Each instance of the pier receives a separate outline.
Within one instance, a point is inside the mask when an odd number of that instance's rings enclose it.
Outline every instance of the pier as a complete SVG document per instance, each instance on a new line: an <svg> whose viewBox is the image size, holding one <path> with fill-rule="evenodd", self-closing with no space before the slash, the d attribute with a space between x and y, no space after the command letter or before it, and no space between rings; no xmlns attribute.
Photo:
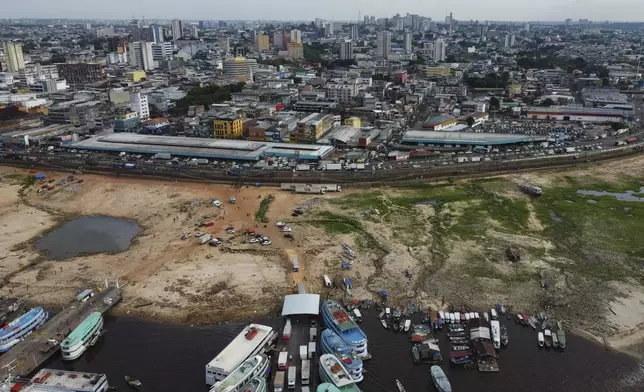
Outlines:
<svg viewBox="0 0 644 392"><path fill-rule="evenodd" d="M34 372L49 358L59 351L59 345L66 336L72 331L88 316L93 312L99 312L104 313L119 302L122 297L122 288L117 287L107 287L102 291L95 290L94 295L83 301L76 301L66 307L52 317L38 329L34 331L0 357L1 373L4 377L8 375L26 377ZM54 340L59 344L52 344Z"/></svg>

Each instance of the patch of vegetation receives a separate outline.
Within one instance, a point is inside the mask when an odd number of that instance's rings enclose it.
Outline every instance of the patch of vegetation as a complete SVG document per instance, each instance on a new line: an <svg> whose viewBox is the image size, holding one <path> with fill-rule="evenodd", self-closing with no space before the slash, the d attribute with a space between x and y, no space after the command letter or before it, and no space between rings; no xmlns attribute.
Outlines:
<svg viewBox="0 0 644 392"><path fill-rule="evenodd" d="M33 176L25 176L20 180L20 184L24 190L25 189L26 189L37 183L37 179Z"/></svg>
<svg viewBox="0 0 644 392"><path fill-rule="evenodd" d="M260 204L260 206L258 210L255 215L255 220L258 222L264 223L268 223L270 221L269 220L266 215L272 202L274 198L273 195L269 195L263 199Z"/></svg>

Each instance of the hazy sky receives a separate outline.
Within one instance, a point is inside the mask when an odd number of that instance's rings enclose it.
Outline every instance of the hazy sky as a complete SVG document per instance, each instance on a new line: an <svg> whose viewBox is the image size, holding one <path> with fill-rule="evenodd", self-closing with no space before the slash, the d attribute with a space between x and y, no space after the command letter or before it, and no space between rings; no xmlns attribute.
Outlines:
<svg viewBox="0 0 644 392"><path fill-rule="evenodd" d="M134 15L138 18L178 18L196 20L264 19L269 20L312 20L317 17L338 20L356 20L359 13L384 17L399 13L421 14L441 21L451 10L456 20L557 20L585 18L593 20L644 21L644 0L451 0L447 2L406 0L317 0L174 0L13 0L10 7L4 7L0 17L11 18L27 17L42 18L80 18L129 19Z"/></svg>

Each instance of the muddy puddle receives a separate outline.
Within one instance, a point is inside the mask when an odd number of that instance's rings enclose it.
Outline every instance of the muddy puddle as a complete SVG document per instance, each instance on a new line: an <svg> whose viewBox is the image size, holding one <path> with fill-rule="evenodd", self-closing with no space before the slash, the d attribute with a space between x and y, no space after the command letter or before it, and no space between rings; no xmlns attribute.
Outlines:
<svg viewBox="0 0 644 392"><path fill-rule="evenodd" d="M63 260L85 254L112 252L121 252L127 250L131 244L132 239L142 230L135 221L106 216L92 216L79 218L64 224L59 228L49 233L41 239L37 241L35 245L37 249L45 253L49 259Z"/></svg>
<svg viewBox="0 0 644 392"><path fill-rule="evenodd" d="M640 197L640 195L644 195L644 187L640 187L639 191L628 190L624 192L611 192L591 190L577 190L577 194L588 196L612 196L621 201L644 202L644 197Z"/></svg>

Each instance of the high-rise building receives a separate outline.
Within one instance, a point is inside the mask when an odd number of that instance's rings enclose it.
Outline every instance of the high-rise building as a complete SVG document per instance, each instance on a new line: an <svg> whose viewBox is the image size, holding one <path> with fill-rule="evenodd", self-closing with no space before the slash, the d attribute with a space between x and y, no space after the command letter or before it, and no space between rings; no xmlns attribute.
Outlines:
<svg viewBox="0 0 644 392"><path fill-rule="evenodd" d="M434 61L438 62L445 61L446 57L446 45L445 41L441 38L439 38L435 40L434 45Z"/></svg>
<svg viewBox="0 0 644 392"><path fill-rule="evenodd" d="M255 42L255 47L257 51L268 51L270 47L269 36L263 33L259 33L261 34L257 34Z"/></svg>
<svg viewBox="0 0 644 392"><path fill-rule="evenodd" d="M405 31L403 38L403 47L406 55L407 54L411 54L412 50L412 36L410 32L409 31Z"/></svg>
<svg viewBox="0 0 644 392"><path fill-rule="evenodd" d="M352 40L344 40L344 41L340 43L339 56L340 59L343 60L353 59L354 57L353 43Z"/></svg>
<svg viewBox="0 0 644 392"><path fill-rule="evenodd" d="M228 35L223 37L219 37L218 40L218 44L221 49L225 52L228 53L230 50L230 44Z"/></svg>
<svg viewBox="0 0 644 392"><path fill-rule="evenodd" d="M285 43L283 37L283 31L277 31L273 33L273 45L279 49L284 51Z"/></svg>
<svg viewBox="0 0 644 392"><path fill-rule="evenodd" d="M253 59L248 59L241 57L237 57L235 58L230 58L223 61L223 70L224 74L228 76L235 77L241 80L252 80L254 71L258 69L257 60Z"/></svg>
<svg viewBox="0 0 644 392"><path fill-rule="evenodd" d="M370 20L368 15L365 15L363 19L364 20L364 24L366 25L370 23L369 22Z"/></svg>
<svg viewBox="0 0 644 392"><path fill-rule="evenodd" d="M376 23L376 17L374 16L370 16L370 24L375 25Z"/></svg>
<svg viewBox="0 0 644 392"><path fill-rule="evenodd" d="M159 44L164 42L164 36L163 27L159 25L151 25L150 28L152 31L152 37L153 41L155 44Z"/></svg>
<svg viewBox="0 0 644 392"><path fill-rule="evenodd" d="M378 31L377 38L377 53L378 57L387 58L391 51L391 32L386 30Z"/></svg>
<svg viewBox="0 0 644 392"><path fill-rule="evenodd" d="M162 61L167 60L172 57L173 51L173 44L170 42L164 42L157 44L152 44L152 55L154 61Z"/></svg>
<svg viewBox="0 0 644 392"><path fill-rule="evenodd" d="M513 34L507 34L505 37L504 47L506 48L510 48L514 46L515 44L515 35Z"/></svg>
<svg viewBox="0 0 644 392"><path fill-rule="evenodd" d="M290 58L295 59L300 59L304 57L303 50L303 44L299 42L288 42L287 47L288 53Z"/></svg>
<svg viewBox="0 0 644 392"><path fill-rule="evenodd" d="M17 72L21 69L25 68L25 64L23 56L22 45L8 41L4 41L2 46L8 72Z"/></svg>
<svg viewBox="0 0 644 392"><path fill-rule="evenodd" d="M324 24L324 33L325 37L328 37L332 35L333 33L333 22L328 22Z"/></svg>
<svg viewBox="0 0 644 392"><path fill-rule="evenodd" d="M291 31L291 37L290 41L293 43L302 43L301 31L296 29L292 30Z"/></svg>
<svg viewBox="0 0 644 392"><path fill-rule="evenodd" d="M181 20L177 19L173 19L172 22L171 29L173 40L174 41L175 41L183 37L183 24Z"/></svg>
<svg viewBox="0 0 644 392"><path fill-rule="evenodd" d="M355 42L356 41L358 40L358 26L356 25L352 25L350 29L350 39Z"/></svg>
<svg viewBox="0 0 644 392"><path fill-rule="evenodd" d="M141 121L147 121L150 117L148 99L147 95L143 95L139 92L134 92L130 94L130 109L134 112L138 113L138 115Z"/></svg>
<svg viewBox="0 0 644 392"><path fill-rule="evenodd" d="M129 45L129 61L131 66L136 67L145 71L152 70L158 67L158 63L154 60L153 49L152 50L153 45L151 42L139 41L137 42L131 42Z"/></svg>
<svg viewBox="0 0 644 392"><path fill-rule="evenodd" d="M199 25L198 26L200 30L203 30L205 27L204 21L199 21Z"/></svg>
<svg viewBox="0 0 644 392"><path fill-rule="evenodd" d="M199 38L199 30L197 26L196 25L192 25L190 29L191 33L191 37L195 39L198 38Z"/></svg>
<svg viewBox="0 0 644 392"><path fill-rule="evenodd" d="M565 22L566 26L570 26L570 25L572 21L572 19L571 18L567 18L566 20L565 18Z"/></svg>
<svg viewBox="0 0 644 392"><path fill-rule="evenodd" d="M99 81L103 79L103 72L101 64L93 63L66 63L62 64L56 64L58 72L60 78L64 79L71 84L85 84Z"/></svg>

